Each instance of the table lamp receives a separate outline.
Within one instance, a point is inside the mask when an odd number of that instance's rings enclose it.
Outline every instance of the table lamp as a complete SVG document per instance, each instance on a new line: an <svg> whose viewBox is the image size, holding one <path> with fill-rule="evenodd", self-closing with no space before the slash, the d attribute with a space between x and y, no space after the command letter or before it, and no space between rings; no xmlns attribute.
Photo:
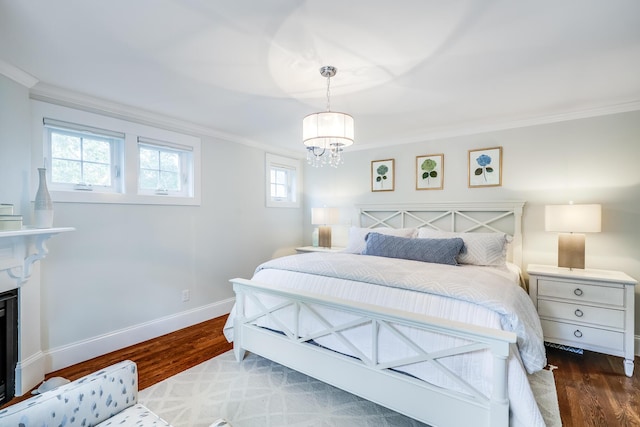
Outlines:
<svg viewBox="0 0 640 427"><path fill-rule="evenodd" d="M585 236L583 233L601 231L601 205L597 204L570 204L566 205L549 205L545 206L545 230L548 231L560 232L558 239L558 267L585 269Z"/></svg>
<svg viewBox="0 0 640 427"><path fill-rule="evenodd" d="M319 231L318 246L329 248L332 246L331 241L331 229L330 224L334 224L338 222L339 218L339 209L323 207L324 208L312 208L312 225L319 225Z"/></svg>

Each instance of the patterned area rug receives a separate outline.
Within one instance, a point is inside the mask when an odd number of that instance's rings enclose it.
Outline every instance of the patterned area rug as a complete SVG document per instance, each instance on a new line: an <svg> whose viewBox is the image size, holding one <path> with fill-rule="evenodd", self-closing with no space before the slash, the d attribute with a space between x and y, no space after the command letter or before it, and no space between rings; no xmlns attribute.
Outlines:
<svg viewBox="0 0 640 427"><path fill-rule="evenodd" d="M236 363L232 350L139 392L139 401L176 427L207 427L215 420L225 417L234 427L319 426L347 426L351 427L368 426L424 426L424 424L258 356L249 353L242 363ZM552 372L544 370L531 376L530 382L548 427L561 425L553 376Z"/></svg>

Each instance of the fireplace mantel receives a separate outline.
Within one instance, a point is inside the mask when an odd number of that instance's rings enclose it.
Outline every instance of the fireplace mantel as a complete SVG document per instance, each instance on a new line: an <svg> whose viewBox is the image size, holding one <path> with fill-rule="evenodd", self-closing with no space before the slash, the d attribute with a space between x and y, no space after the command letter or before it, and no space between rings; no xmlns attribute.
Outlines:
<svg viewBox="0 0 640 427"><path fill-rule="evenodd" d="M40 278L37 273L32 277L33 268L36 262L46 257L48 253L46 245L47 240L60 233L76 230L69 227L61 227L41 229L25 227L19 230L11 231L0 231L0 291L6 291L19 288L18 313L18 359L15 370L15 396L20 396L26 393L44 379L45 375L44 355L41 348L42 344L40 293ZM5 270L9 277L4 276ZM28 282L31 277L31 283Z"/></svg>
<svg viewBox="0 0 640 427"><path fill-rule="evenodd" d="M59 227L55 228L37 229L39 228L24 228L20 230L10 231L0 231L0 272L7 271L10 277L16 281L18 288L22 285L30 278L33 264L42 259L48 254L48 250L45 244L47 240L53 236L61 233L76 230L71 227Z"/></svg>

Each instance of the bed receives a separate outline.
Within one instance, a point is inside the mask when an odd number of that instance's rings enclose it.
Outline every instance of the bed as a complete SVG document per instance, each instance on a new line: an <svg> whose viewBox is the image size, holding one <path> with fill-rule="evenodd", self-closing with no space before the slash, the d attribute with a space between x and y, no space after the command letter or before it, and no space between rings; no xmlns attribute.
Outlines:
<svg viewBox="0 0 640 427"><path fill-rule="evenodd" d="M237 301L224 328L226 338L233 342L236 359L241 362L247 350L433 426L544 426L526 376L543 368L546 361L539 318L522 284L519 267L522 259L521 219L525 202L494 202L489 203L435 203L403 206L363 205L357 207L357 226L351 228L348 247L342 253L311 253L274 259L259 266L251 280L238 278L232 280Z"/></svg>

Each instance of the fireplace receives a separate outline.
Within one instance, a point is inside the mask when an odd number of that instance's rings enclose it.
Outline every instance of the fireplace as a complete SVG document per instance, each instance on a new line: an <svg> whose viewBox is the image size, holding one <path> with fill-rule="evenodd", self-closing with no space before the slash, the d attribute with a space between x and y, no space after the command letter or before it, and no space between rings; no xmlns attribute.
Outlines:
<svg viewBox="0 0 640 427"><path fill-rule="evenodd" d="M72 228L57 228L46 229L24 228L20 230L0 231L0 404L18 396L22 396L45 379L45 361L41 346L40 289L41 285L39 268L33 269L37 262L45 258L48 253L46 246L47 240L60 233L75 230Z"/></svg>
<svg viewBox="0 0 640 427"><path fill-rule="evenodd" d="M17 302L18 294L18 290L14 289L0 294L0 406L15 397L15 373L18 356L18 306Z"/></svg>

